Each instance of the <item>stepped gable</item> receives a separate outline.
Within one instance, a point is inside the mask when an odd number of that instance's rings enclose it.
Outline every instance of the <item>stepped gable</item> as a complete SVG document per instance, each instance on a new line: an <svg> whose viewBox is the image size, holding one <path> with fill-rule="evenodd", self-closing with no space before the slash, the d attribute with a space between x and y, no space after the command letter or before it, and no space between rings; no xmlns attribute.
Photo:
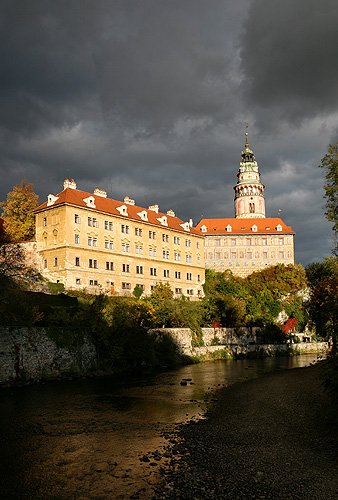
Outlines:
<svg viewBox="0 0 338 500"><path fill-rule="evenodd" d="M157 226L163 229L166 227L179 231L185 234L190 234L203 236L200 231L195 228L189 226L189 230L184 230L181 224L189 224L175 216L165 213L147 208L129 204L125 202L103 197L95 194L71 188L66 188L55 196L55 200L50 207L47 201L41 204L34 212L38 212L66 204L82 207L94 211L109 215L113 215L128 220L132 220ZM95 206L89 208L84 200L90 197L93 198ZM122 206L126 206L128 215L122 215L117 208ZM138 214L144 211L147 213L147 221L141 218ZM166 216L167 225L164 225L158 220Z"/></svg>

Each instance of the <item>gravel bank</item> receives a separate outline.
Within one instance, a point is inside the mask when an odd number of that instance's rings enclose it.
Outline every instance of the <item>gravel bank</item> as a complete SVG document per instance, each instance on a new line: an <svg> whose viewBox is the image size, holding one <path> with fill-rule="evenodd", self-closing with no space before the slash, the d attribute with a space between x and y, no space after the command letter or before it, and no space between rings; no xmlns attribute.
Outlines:
<svg viewBox="0 0 338 500"><path fill-rule="evenodd" d="M317 365L312 367L278 372L253 380L232 386L219 393L218 401L208 413L207 419L181 426L178 430L169 467L163 470L164 478L156 493L155 498L176 499L276 499L281 500L314 499L326 500L338 498L338 451L337 408L333 407L321 385L325 365Z"/></svg>

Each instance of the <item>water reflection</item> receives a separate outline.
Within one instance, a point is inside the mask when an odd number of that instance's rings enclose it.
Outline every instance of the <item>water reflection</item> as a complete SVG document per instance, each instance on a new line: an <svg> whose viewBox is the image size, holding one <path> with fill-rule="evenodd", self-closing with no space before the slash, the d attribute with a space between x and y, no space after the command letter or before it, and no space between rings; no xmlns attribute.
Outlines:
<svg viewBox="0 0 338 500"><path fill-rule="evenodd" d="M152 450L163 450L168 441L163 435L176 424L203 416L208 401L215 397L215 391L225 386L262 375L266 372L280 368L291 368L305 366L314 360L314 355L257 360L223 361L186 366L178 370L145 377L119 380L112 378L63 382L5 391L1 396L1 413L2 481L1 490L3 498L131 498L151 498L152 484L156 481L158 465L166 459L159 456L148 462L141 458Z"/></svg>

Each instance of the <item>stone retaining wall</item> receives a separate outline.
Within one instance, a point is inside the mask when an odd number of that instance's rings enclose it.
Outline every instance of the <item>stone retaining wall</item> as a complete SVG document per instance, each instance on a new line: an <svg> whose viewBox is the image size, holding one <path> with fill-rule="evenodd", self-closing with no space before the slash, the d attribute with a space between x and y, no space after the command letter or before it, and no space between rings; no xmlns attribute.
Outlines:
<svg viewBox="0 0 338 500"><path fill-rule="evenodd" d="M62 339L74 338L74 334L70 335L61 329L57 329L56 341L44 328L30 328L0 327L0 385L12 385L16 383L27 383L41 380L62 378L68 376L87 374L96 367L96 351L94 345L86 335L80 335L77 342L72 345L62 345Z"/></svg>
<svg viewBox="0 0 338 500"><path fill-rule="evenodd" d="M256 334L257 328L248 329L244 327L239 329L231 328L222 328L218 329L208 328L202 328L200 334L196 334L187 328L182 329L176 328L155 329L148 331L153 335L157 336L160 341L162 335L167 335L175 342L181 354L191 357L217 359L217 357L222 358L231 358L241 356L264 356L291 355L313 353L326 353L328 350L328 342L314 342L291 344L256 344Z"/></svg>

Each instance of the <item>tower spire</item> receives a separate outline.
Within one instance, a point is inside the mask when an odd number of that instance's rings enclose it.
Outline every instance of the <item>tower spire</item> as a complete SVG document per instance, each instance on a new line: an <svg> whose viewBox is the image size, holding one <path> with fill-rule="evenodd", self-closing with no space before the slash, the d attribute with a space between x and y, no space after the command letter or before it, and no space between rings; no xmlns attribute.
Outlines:
<svg viewBox="0 0 338 500"><path fill-rule="evenodd" d="M234 187L235 193L235 197L234 201L235 205L235 218L265 218L264 186L260 181L260 175L258 165L253 151L250 147L248 140L248 125L246 122L245 127L245 141L244 148L241 154L241 158L239 171L237 175L238 180L236 186Z"/></svg>

